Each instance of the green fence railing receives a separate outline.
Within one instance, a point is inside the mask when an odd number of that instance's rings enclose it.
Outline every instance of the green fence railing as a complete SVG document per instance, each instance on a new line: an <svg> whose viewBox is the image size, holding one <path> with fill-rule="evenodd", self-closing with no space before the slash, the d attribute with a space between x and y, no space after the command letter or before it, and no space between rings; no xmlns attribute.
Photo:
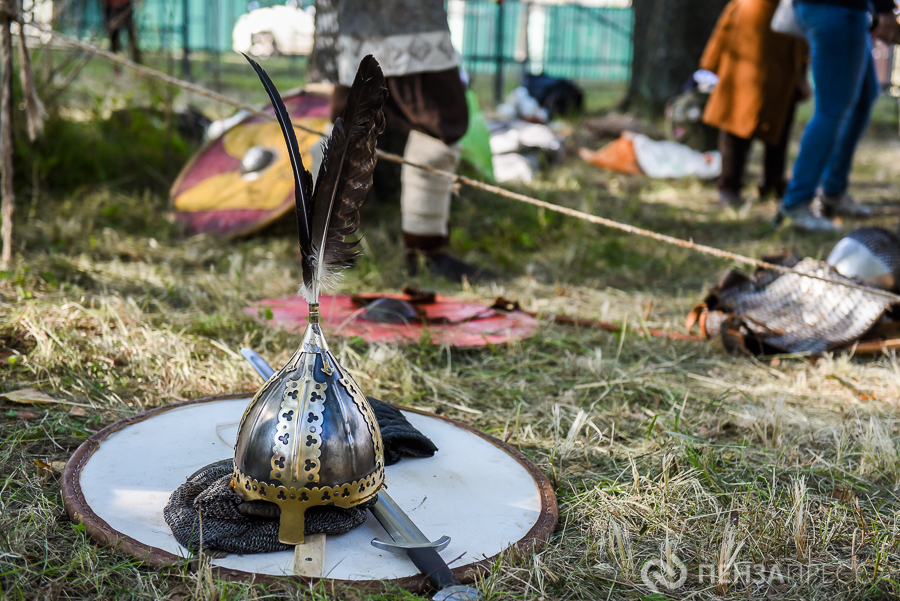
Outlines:
<svg viewBox="0 0 900 601"><path fill-rule="evenodd" d="M454 31L455 40L462 39L461 52L465 69L473 73L501 73L524 69L533 73L543 72L554 76L588 80L624 81L628 79L632 54L633 17L631 8L589 7L573 4L548 5L516 0L504 0L501 6L496 0L465 0L462 21L451 20L451 27L462 27L463 32ZM213 52L230 52L232 45L232 30L238 18L248 10L247 0L135 0L140 46L148 51L189 49ZM83 37L103 38L103 23L99 0L70 0L70 5L56 25L65 32ZM259 0L252 3L258 7L279 4L276 0Z"/></svg>
<svg viewBox="0 0 900 601"><path fill-rule="evenodd" d="M248 10L247 0L137 0L135 4L139 38L142 49L156 51L169 49L180 50L185 47L184 37L186 32L189 49L214 52L229 52L232 47L232 31L238 18ZM99 0L71 0L71 8L64 13L56 24L63 32L80 37L104 37L103 19ZM259 6L269 6L283 3L276 0L258 0L255 4ZM185 31L185 14L187 14L187 31Z"/></svg>
<svg viewBox="0 0 900 601"><path fill-rule="evenodd" d="M506 0L501 7L495 2L487 0L468 0L465 4L462 56L466 70L475 73L496 72L499 67L509 70L523 67L533 73L543 72L553 76L579 79L623 81L629 77L632 54L632 38L633 20L631 8L587 7L575 4L548 5Z"/></svg>

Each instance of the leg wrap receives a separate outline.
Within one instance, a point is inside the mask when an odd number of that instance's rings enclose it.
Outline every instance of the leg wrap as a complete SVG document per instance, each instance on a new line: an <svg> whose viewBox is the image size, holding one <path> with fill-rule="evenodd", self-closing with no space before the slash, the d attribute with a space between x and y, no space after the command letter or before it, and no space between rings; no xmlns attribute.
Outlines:
<svg viewBox="0 0 900 601"><path fill-rule="evenodd" d="M404 233L420 236L447 236L453 182L449 179L403 164L401 171L401 193L402 227ZM457 145L449 146L436 139L416 131L411 131L404 153L404 158L412 162L455 173L459 162L460 150Z"/></svg>

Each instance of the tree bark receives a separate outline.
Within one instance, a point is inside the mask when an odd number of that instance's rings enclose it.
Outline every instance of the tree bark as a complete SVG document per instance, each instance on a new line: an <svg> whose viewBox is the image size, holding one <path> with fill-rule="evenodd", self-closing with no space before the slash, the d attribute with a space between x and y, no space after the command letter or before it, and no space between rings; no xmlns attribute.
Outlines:
<svg viewBox="0 0 900 601"><path fill-rule="evenodd" d="M13 182L13 152L12 117L13 113L12 98L13 89L12 78L12 38L10 30L10 17L4 13L0 18L0 60L2 64L0 76L0 195L2 202L0 206L2 245L0 253L0 268L7 269L11 266L12 259L13 212L15 201Z"/></svg>
<svg viewBox="0 0 900 601"><path fill-rule="evenodd" d="M338 83L337 54L337 14L331 0L314 0L316 9L314 46L308 60L306 77L307 83Z"/></svg>
<svg viewBox="0 0 900 601"><path fill-rule="evenodd" d="M698 64L702 52L720 14L728 0L633 0L634 22L632 72L627 95L623 102L623 108L652 116L661 116L668 100L680 93Z"/></svg>

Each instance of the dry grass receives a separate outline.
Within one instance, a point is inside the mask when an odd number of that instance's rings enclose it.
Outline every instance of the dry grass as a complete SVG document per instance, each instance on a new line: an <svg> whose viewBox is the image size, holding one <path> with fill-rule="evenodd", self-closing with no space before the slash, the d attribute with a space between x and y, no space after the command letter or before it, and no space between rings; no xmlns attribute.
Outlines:
<svg viewBox="0 0 900 601"><path fill-rule="evenodd" d="M453 246L472 260L497 264L511 276L490 286L457 287L423 278L412 283L469 298L511 297L544 314L559 312L624 324L625 334L549 325L531 340L475 351L332 340L337 351L371 396L452 416L511 442L547 472L560 499L561 522L549 546L531 557L501 559L480 584L489 599L601 599L724 598L825 599L900 596L900 361L895 354L862 359L840 354L814 362L790 357L764 362L729 356L713 345L646 337L645 327L680 329L685 312L728 265L466 191L455 209ZM289 227L246 241L227 243L205 237L181 238L164 216L165 199L104 187L24 199L19 211L17 267L0 281L0 341L15 353L13 363L0 368L0 390L37 387L60 403L30 407L0 402L0 598L245 599L335 597L324 589L289 591L217 581L206 569L157 571L91 542L63 513L56 467L101 426L148 408L184 399L254 389L257 379L235 350L250 345L276 364L293 350L297 337L262 326L241 311L250 301L296 291L298 271ZM823 255L836 240L768 229L773 203L757 205L744 217L716 210L712 188L695 182L670 183L603 174L571 158L528 190L553 201L754 255L791 246L808 255ZM404 283L395 206L381 203L365 214L367 255L344 283L345 290L395 290ZM860 198L872 202L896 201L896 148L870 138L862 151ZM378 598L403 598L405 593L391 590ZM891 226L895 216L877 222Z"/></svg>

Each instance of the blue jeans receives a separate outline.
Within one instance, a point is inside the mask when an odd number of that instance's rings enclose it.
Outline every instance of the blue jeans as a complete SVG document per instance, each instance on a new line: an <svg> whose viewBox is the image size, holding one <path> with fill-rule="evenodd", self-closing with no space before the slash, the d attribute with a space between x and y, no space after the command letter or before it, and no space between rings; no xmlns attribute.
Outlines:
<svg viewBox="0 0 900 601"><path fill-rule="evenodd" d="M815 107L813 115L804 132L798 156L794 165L794 173L783 201L785 210L810 204L820 184L825 195L839 195L846 191L854 153L859 140L867 126L872 106L879 92L872 54L872 43L868 30L868 15L866 11L826 4L801 2L794 5L798 23L810 42L812 75L815 83Z"/></svg>

